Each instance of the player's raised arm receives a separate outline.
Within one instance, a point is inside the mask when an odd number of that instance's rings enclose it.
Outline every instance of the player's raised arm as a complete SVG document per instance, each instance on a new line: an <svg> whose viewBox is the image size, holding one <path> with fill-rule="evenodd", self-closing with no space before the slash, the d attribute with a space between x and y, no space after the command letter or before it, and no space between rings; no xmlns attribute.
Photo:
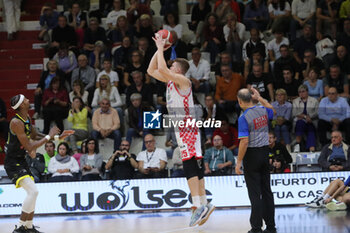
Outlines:
<svg viewBox="0 0 350 233"><path fill-rule="evenodd" d="M149 66L147 70L147 73L154 78L160 81L167 83L169 81L159 73L158 68L157 55L158 51L156 51L151 60Z"/></svg>
<svg viewBox="0 0 350 233"><path fill-rule="evenodd" d="M174 72L169 69L166 64L163 53L164 51L165 40L161 37L157 35L154 39L155 42L158 50L157 51L157 61L158 71L164 79L170 80L179 85L180 89L185 89L191 86L191 83L189 79L184 76L185 72ZM175 69L181 69L180 67L176 67Z"/></svg>

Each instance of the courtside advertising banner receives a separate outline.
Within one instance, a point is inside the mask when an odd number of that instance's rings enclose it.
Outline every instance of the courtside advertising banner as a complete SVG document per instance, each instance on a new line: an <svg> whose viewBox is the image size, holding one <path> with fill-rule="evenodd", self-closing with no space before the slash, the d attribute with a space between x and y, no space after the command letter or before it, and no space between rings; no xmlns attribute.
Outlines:
<svg viewBox="0 0 350 233"><path fill-rule="evenodd" d="M176 209L183 208L190 208L192 204L187 183L185 178L165 178L163 179L127 180L111 181L76 182L54 183L38 183L37 185L39 192L35 213L40 214L67 213L100 212L142 210ZM317 173L299 173L271 174L271 186L274 196L276 205L289 205L302 204L313 199L317 194L321 194L330 182L338 178L345 180L350 174L350 172L321 172ZM207 197L216 207L229 207L250 206L244 176L222 176L220 177L205 177ZM21 212L21 207L26 194L22 188L16 189L14 185L8 184L4 185L0 185L0 215L19 215Z"/></svg>

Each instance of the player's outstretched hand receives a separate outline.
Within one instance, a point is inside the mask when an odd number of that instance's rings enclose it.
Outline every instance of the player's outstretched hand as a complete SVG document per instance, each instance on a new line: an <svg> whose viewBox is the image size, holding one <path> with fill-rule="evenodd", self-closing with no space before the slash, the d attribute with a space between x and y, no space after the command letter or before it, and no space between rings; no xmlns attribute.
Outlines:
<svg viewBox="0 0 350 233"><path fill-rule="evenodd" d="M252 97L254 100L258 100L260 97L260 93L258 92L259 91L254 88L252 86L251 89L250 89L253 94L252 93Z"/></svg>
<svg viewBox="0 0 350 233"><path fill-rule="evenodd" d="M157 33L155 33L155 37L153 37L153 41L154 40L156 45L158 49L164 50L165 42L166 42L165 39L164 39Z"/></svg>
<svg viewBox="0 0 350 233"><path fill-rule="evenodd" d="M56 126L55 126L51 128L49 132L49 136L50 136L52 140L56 134L57 136L60 132L60 129Z"/></svg>
<svg viewBox="0 0 350 233"><path fill-rule="evenodd" d="M73 130L64 130L62 134L59 136L59 140L62 140L71 135L75 133L75 131Z"/></svg>

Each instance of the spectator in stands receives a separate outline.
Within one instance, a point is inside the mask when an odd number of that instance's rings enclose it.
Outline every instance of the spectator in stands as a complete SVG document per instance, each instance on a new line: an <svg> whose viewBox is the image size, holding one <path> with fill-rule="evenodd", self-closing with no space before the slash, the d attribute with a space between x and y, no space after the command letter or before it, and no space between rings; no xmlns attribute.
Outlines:
<svg viewBox="0 0 350 233"><path fill-rule="evenodd" d="M328 28L330 26L332 34L332 38L334 39L336 38L337 26L337 21L336 19L338 12L337 13L338 7L338 3L332 0L322 0L318 2L316 12L316 37L319 39L323 37L324 32L321 27Z"/></svg>
<svg viewBox="0 0 350 233"><path fill-rule="evenodd" d="M139 17L145 14L150 15L151 15L151 11L148 5L140 3L140 1L138 0L129 0L130 7L126 10L127 12L127 18L130 25L135 25L136 22L137 24L137 19L141 18Z"/></svg>
<svg viewBox="0 0 350 233"><path fill-rule="evenodd" d="M239 22L238 23L237 17L236 15L232 13L233 14L228 14L226 17L226 23L224 27L223 28L224 36L226 44L226 50L230 52L232 55L232 60L237 62L241 62L242 60L242 50L243 40L245 29L245 25Z"/></svg>
<svg viewBox="0 0 350 233"><path fill-rule="evenodd" d="M66 82L70 83L72 72L78 66L76 57L74 53L68 49L68 44L67 44L64 42L60 44L58 52L54 55L53 60L55 60L58 64L59 69L64 72L65 76L63 77Z"/></svg>
<svg viewBox="0 0 350 233"><path fill-rule="evenodd" d="M249 74L252 72L253 66L254 64L258 64L262 65L263 69L263 73L268 73L269 71L269 64L268 60L264 58L261 54L261 51L257 49L256 49L252 51L252 57L248 59L244 62L244 78L247 79Z"/></svg>
<svg viewBox="0 0 350 233"><path fill-rule="evenodd" d="M289 41L288 38L284 37L283 31L279 29L275 29L273 32L274 36L274 39L273 39L269 42L267 47L269 55L269 59L270 61L274 61L281 57L280 50L280 46L284 44L288 46L289 45Z"/></svg>
<svg viewBox="0 0 350 233"><path fill-rule="evenodd" d="M232 58L231 54L227 51L224 51L219 55L220 61L216 63L214 68L215 72L215 75L216 81L221 77L223 76L221 72L221 66L223 65L227 65L230 67L231 71L238 72L236 73L241 73L242 71L241 67L232 62Z"/></svg>
<svg viewBox="0 0 350 233"><path fill-rule="evenodd" d="M168 12L168 13L164 15L163 22L164 22L163 27L163 29L170 31L175 31L178 37L178 38L182 38L183 31L183 27L179 22L179 16L178 12Z"/></svg>
<svg viewBox="0 0 350 233"><path fill-rule="evenodd" d="M69 98L70 102L73 102L74 97L78 97L82 99L85 106L89 105L88 104L88 92L84 89L84 85L82 81L78 79L73 82L73 89L69 94Z"/></svg>
<svg viewBox="0 0 350 233"><path fill-rule="evenodd" d="M3 100L0 97L0 133L2 133L4 140L7 141L9 126L7 119L7 113L6 106Z"/></svg>
<svg viewBox="0 0 350 233"><path fill-rule="evenodd" d="M41 10L40 19L39 18L41 29L41 30L38 36L38 39L41 40L48 41L50 40L49 31L51 30L50 34L51 32L52 34L52 30L57 26L58 22L58 18L59 14L58 12L53 10L51 2L46 2L48 3L45 3Z"/></svg>
<svg viewBox="0 0 350 233"><path fill-rule="evenodd" d="M82 175L81 180L86 181L102 180L101 179L100 174L103 160L101 155L99 153L98 143L97 140L91 138L86 141L86 154L83 154L80 159L80 169L82 173Z"/></svg>
<svg viewBox="0 0 350 233"><path fill-rule="evenodd" d="M96 74L94 69L88 65L88 60L86 55L82 54L78 56L78 66L77 68L73 70L71 80L71 86L73 86L74 81L76 80L80 80L84 83L85 89L89 94L88 98L88 102L91 103L95 89L95 84Z"/></svg>
<svg viewBox="0 0 350 233"><path fill-rule="evenodd" d="M299 70L300 70L299 66L300 66L295 59L291 54L287 45L282 44L279 49L281 55L274 63L273 71L275 80L275 82L281 81L283 78L283 69L285 66L289 66L292 68L294 75L295 73L294 77L297 79L299 79Z"/></svg>
<svg viewBox="0 0 350 233"><path fill-rule="evenodd" d="M89 53L96 52L98 46L96 46L96 42L98 41L102 41L104 45L105 45L107 41L105 29L99 25L98 19L94 17L89 19L89 27L85 30L83 42L83 46L84 52L87 56L91 54Z"/></svg>
<svg viewBox="0 0 350 233"><path fill-rule="evenodd" d="M121 140L120 125L120 119L116 110L110 106L110 100L107 98L103 98L100 102L100 108L96 109L93 115L92 120L93 131L92 131L91 135L93 139L97 140L100 138L104 139L106 138L110 138L114 140L114 151L118 149L120 145Z"/></svg>
<svg viewBox="0 0 350 233"><path fill-rule="evenodd" d="M123 38L126 36L127 36L133 41L134 36L135 32L134 28L128 24L126 16L122 15L120 15L117 20L117 22L114 30L111 31L109 35L110 39L113 44L112 47L115 48L119 47L122 43Z"/></svg>
<svg viewBox="0 0 350 233"><path fill-rule="evenodd" d="M346 74L349 80L350 78L350 65L349 67L350 61L350 57L348 52L345 46L343 45L339 45L336 49L336 55L333 59L330 64L333 65L335 64L339 66L342 73Z"/></svg>
<svg viewBox="0 0 350 233"><path fill-rule="evenodd" d="M167 157L172 159L174 151L178 146L176 137L174 127L172 126L171 128L167 130L166 135L166 139L165 146L169 148L167 148L165 149L167 154ZM182 163L181 164L182 166Z"/></svg>
<svg viewBox="0 0 350 233"><path fill-rule="evenodd" d="M156 50L155 51L155 46L150 45L150 44L147 38L143 37L142 37L138 39L137 44L137 50L140 51L143 57L144 62L148 67L148 63L149 64L153 54L154 54Z"/></svg>
<svg viewBox="0 0 350 233"><path fill-rule="evenodd" d="M21 11L20 6L21 8L21 0L4 0L3 3L4 13L6 25L6 27L8 35L8 40L14 40L15 38L15 34L19 29L20 31L20 21Z"/></svg>
<svg viewBox="0 0 350 233"><path fill-rule="evenodd" d="M179 146L178 148L177 146L173 153L172 158L173 167L173 171L171 175L171 177L185 177L185 176L183 168L183 163L181 154Z"/></svg>
<svg viewBox="0 0 350 233"><path fill-rule="evenodd" d="M238 133L237 129L230 125L226 116L225 117L221 119L217 119L217 120L221 120L221 127L216 129L213 134L213 140L217 134L218 135L221 137L221 138L223 142L223 145L232 151L233 155L238 155L238 148L239 142L238 137Z"/></svg>
<svg viewBox="0 0 350 233"><path fill-rule="evenodd" d="M136 177L139 178L161 178L166 176L165 170L167 162L167 156L165 150L160 148L156 148L155 143L156 145L156 142L152 134L147 134L144 138L144 142L146 146L146 150L142 151L137 155L138 167L139 172Z"/></svg>
<svg viewBox="0 0 350 233"><path fill-rule="evenodd" d="M341 171L343 170L348 171L350 168L350 157L349 159L350 154L349 145L344 142L343 141L342 133L341 132L337 130L333 130L332 134L331 135L331 143L327 144L324 145L322 149L321 153L318 159L318 162L321 166L324 171Z"/></svg>
<svg viewBox="0 0 350 233"><path fill-rule="evenodd" d="M100 80L101 76L106 75L108 76L110 81L110 85L113 86L118 87L119 79L118 73L112 70L112 63L111 59L105 59L103 62L103 66L104 70L99 73L97 77L96 84L97 89L99 86L100 88Z"/></svg>
<svg viewBox="0 0 350 233"><path fill-rule="evenodd" d="M243 60L245 61L252 58L253 52L255 50L259 50L263 58L267 59L268 57L267 43L263 40L260 39L259 34L259 30L255 28L251 28L253 29L250 29L250 39L244 42L243 46L242 51Z"/></svg>
<svg viewBox="0 0 350 233"><path fill-rule="evenodd" d="M198 4L195 4L192 9L191 18L191 22L187 22L188 24L188 28L195 33L195 36L191 42L191 44L197 45L197 44L201 42L202 36L202 32L204 25L205 20L207 15L211 12L211 5L210 5L208 0L198 0Z"/></svg>
<svg viewBox="0 0 350 233"><path fill-rule="evenodd" d="M203 120L214 119L223 119L226 115L225 111L217 104L216 104L213 96L211 95L207 95L205 98L205 105L203 109ZM212 141L212 136L215 129L215 128L210 127L206 127L205 129L204 127L205 140L206 138L205 144L207 145L211 145Z"/></svg>
<svg viewBox="0 0 350 233"><path fill-rule="evenodd" d="M335 51L334 46L335 48L335 43L329 35L321 35L321 39L316 43L316 53L317 57L321 59L323 62L326 68L329 68L330 64L330 63L334 57Z"/></svg>
<svg viewBox="0 0 350 233"><path fill-rule="evenodd" d="M63 88L65 82L64 77L64 73L58 69L58 62L54 60L51 60L47 62L46 66L47 70L42 72L41 75L40 80L35 90L34 95L35 93L34 100L34 104L35 112L33 116L33 119L38 119L40 116L42 101L42 94L49 86L52 80L56 76L60 78L61 83L60 83Z"/></svg>
<svg viewBox="0 0 350 233"><path fill-rule="evenodd" d="M85 139L80 145L79 149L78 147L78 152L72 155L72 157L74 157L77 161L80 168L80 159L83 154L86 154L86 145L87 143Z"/></svg>
<svg viewBox="0 0 350 233"><path fill-rule="evenodd" d="M277 89L276 92L276 101L272 103L272 105L276 111L276 113L274 116L274 131L277 138L277 142L281 142L282 138L284 143L290 150L291 146L290 148L291 141L289 132L291 128L291 123L290 118L291 120L292 104L289 102L287 102L287 92L283 89Z"/></svg>
<svg viewBox="0 0 350 233"><path fill-rule="evenodd" d="M43 155L45 162L45 166L44 173L48 173L48 166L50 161L52 157L56 156L57 152L55 149L55 143L53 141L49 141L45 143L45 151L46 151Z"/></svg>
<svg viewBox="0 0 350 233"><path fill-rule="evenodd" d="M78 43L79 47L82 47L84 43L84 31L87 27L87 16L86 12L82 11L80 8L80 7L79 3L76 2L72 4L72 8L69 14L68 15L68 24L75 29L76 35L77 35ZM91 25L91 20L90 23Z"/></svg>
<svg viewBox="0 0 350 233"><path fill-rule="evenodd" d="M283 80L277 87L285 90L287 95L287 100L290 101L298 97L298 88L301 83L300 80L296 80L293 73L292 69L290 67L286 66L287 67L283 68Z"/></svg>
<svg viewBox="0 0 350 233"><path fill-rule="evenodd" d="M320 74L319 70L315 67L312 67L310 70L307 78L305 82L304 80L304 85L306 85L307 86L309 91L308 91L310 96L315 98L319 101L323 98L324 94L323 81L322 79L318 79L320 78Z"/></svg>
<svg viewBox="0 0 350 233"><path fill-rule="evenodd" d="M299 85L298 91L299 97L293 100L293 105L292 114L293 120L295 123L295 129L296 143L294 147L294 151L298 152L306 150L311 151L315 151L316 145L316 128L315 128L317 121L318 115L319 103L317 99L309 96L308 91L308 87L305 85ZM307 136L305 148L301 145L303 141L303 136L306 132Z"/></svg>
<svg viewBox="0 0 350 233"><path fill-rule="evenodd" d="M156 31L155 24L154 26L150 15L148 14L143 14L136 22L135 26L136 30L135 35L137 38L145 37L149 41L153 43L153 41L152 37L154 37L154 32Z"/></svg>
<svg viewBox="0 0 350 233"><path fill-rule="evenodd" d="M73 3L77 2L82 10L87 11L90 9L90 2L85 0L63 0L63 3L64 11L69 11L73 10L71 8L73 4Z"/></svg>
<svg viewBox="0 0 350 233"><path fill-rule="evenodd" d="M43 133L48 134L50 127L51 122L54 121L59 129L62 131L64 130L63 121L67 116L69 100L67 91L61 84L59 77L55 76L52 80L49 87L44 91L43 95L42 104L43 108L44 128Z"/></svg>
<svg viewBox="0 0 350 233"><path fill-rule="evenodd" d="M176 12L180 11L178 9L178 0L160 0L161 7L160 11L160 15L162 16L170 12Z"/></svg>
<svg viewBox="0 0 350 233"><path fill-rule="evenodd" d="M323 61L315 56L315 54L314 50L307 49L304 53L303 63L301 64L301 68L303 75L304 79L306 79L311 68L314 67L315 67L320 71L321 77L325 77L326 73L325 67Z"/></svg>
<svg viewBox="0 0 350 233"><path fill-rule="evenodd" d="M192 88L194 92L200 92L205 94L209 94L210 90L209 78L210 70L210 66L209 62L201 58L201 53L199 48L195 47L194 49L193 47L191 54L193 59L189 61L189 68L186 74L186 78L187 76L192 82Z"/></svg>
<svg viewBox="0 0 350 233"><path fill-rule="evenodd" d="M241 16L240 9L238 3L234 0L217 0L215 3L214 7L214 11L218 17L218 22L223 25L224 24L226 23L226 19L227 15L234 13L237 17L237 21L241 21Z"/></svg>
<svg viewBox="0 0 350 233"><path fill-rule="evenodd" d="M280 157L281 156L276 156L273 160L272 166L272 170L271 173L290 173L291 171L288 167L288 166L285 161L284 158Z"/></svg>
<svg viewBox="0 0 350 233"><path fill-rule="evenodd" d="M348 0L344 1L340 4L339 14L339 17L342 19L350 18L350 12L349 10L350 4Z"/></svg>
<svg viewBox="0 0 350 233"><path fill-rule="evenodd" d="M143 126L143 115L144 111L151 111L151 109L149 105L145 105L145 103L142 103L142 98L141 94L137 93L133 93L130 97L131 104L128 108L127 110L128 114L128 121L129 127L127 133L126 139L131 145L132 139L133 137L138 136L143 137L149 133L150 133L148 129L144 129Z"/></svg>
<svg viewBox="0 0 350 233"><path fill-rule="evenodd" d="M306 1L298 0L293 0L292 3L292 19L290 24L291 36L291 40L293 43L296 39L296 33L297 29L299 29L305 27L305 25L314 25L314 19L316 8L316 1L314 0L304 0Z"/></svg>
<svg viewBox="0 0 350 233"><path fill-rule="evenodd" d="M128 64L127 65L124 71L124 83L126 87L130 87L132 83L133 85L134 83L133 78L131 74L135 71L137 71L141 72L142 76L145 76L145 80L142 80L143 82L150 83L150 78L146 71L147 69L147 65L144 63L143 58L143 57L140 51L136 50L134 50L131 54L130 63Z"/></svg>
<svg viewBox="0 0 350 233"><path fill-rule="evenodd" d="M95 69L96 73L99 73L103 68L103 63L105 59L111 60L111 54L109 49L106 44L105 45L102 41L98 41L95 43L95 47L94 52L90 53L89 58L89 65Z"/></svg>
<svg viewBox="0 0 350 233"><path fill-rule="evenodd" d="M126 12L122 7L121 0L113 0L113 9L112 11L108 13L107 17L106 22L107 25L109 30L111 31L115 29L116 29L117 21L118 17L124 15L122 16L126 16Z"/></svg>
<svg viewBox="0 0 350 233"><path fill-rule="evenodd" d="M245 6L244 15L243 21L246 26L249 31L250 29L255 28L261 31L267 30L266 29L268 23L269 17L269 15L268 10L264 2L260 0L254 0L249 3L249 4Z"/></svg>
<svg viewBox="0 0 350 233"><path fill-rule="evenodd" d="M74 154L78 152L77 143L77 141L80 141L85 139L89 137L88 128L88 110L85 106L84 102L83 101L80 97L74 97L72 103L71 108L69 112L67 120L72 123L72 128L75 132L66 139L69 140L72 150Z"/></svg>
<svg viewBox="0 0 350 233"><path fill-rule="evenodd" d="M232 71L229 66L230 65L222 65L221 68L222 77L221 77L217 80L215 96L215 100L218 102L219 107L225 110L225 112L235 112L239 115L240 109L238 105L237 94L239 89L243 88L245 85L245 80L240 74L232 72Z"/></svg>
<svg viewBox="0 0 350 233"><path fill-rule="evenodd" d="M325 78L323 78L324 93L328 93L330 87L335 87L339 96L347 98L349 97L349 86L348 79L344 74L340 72L340 67L336 65L332 65L329 70L329 74L327 74Z"/></svg>
<svg viewBox="0 0 350 233"><path fill-rule="evenodd" d="M304 52L307 50L316 51L315 44L316 44L316 40L313 35L312 30L312 26L308 24L305 24L303 27L303 36L299 37L295 42L293 47L294 51L293 50L293 55L296 61L301 65L304 60ZM305 0L306 4L307 3L315 0ZM301 3L301 0L293 0L296 1L300 1Z"/></svg>
<svg viewBox="0 0 350 233"><path fill-rule="evenodd" d="M269 17L272 22L271 29L272 31L281 30L285 33L288 31L291 18L291 8L289 2L285 0L272 0L268 5Z"/></svg>
<svg viewBox="0 0 350 233"><path fill-rule="evenodd" d="M156 90L157 98L156 109L160 111L161 113L166 114L167 114L167 109L166 104L167 106L166 99L166 92L167 84L163 82L156 80Z"/></svg>
<svg viewBox="0 0 350 233"><path fill-rule="evenodd" d="M135 169L139 168L138 167L138 163L136 160L136 155L129 152L130 148L130 144L127 140L123 140L118 151L117 149L109 159L105 166L105 169L111 171L109 172L110 176L109 179L116 180L133 179L135 174Z"/></svg>
<svg viewBox="0 0 350 233"><path fill-rule="evenodd" d="M210 53L210 62L211 64L215 64L216 58L219 53L222 52L225 46L224 39L223 29L219 22L218 17L215 13L209 13L206 19L205 25L203 29L204 39L204 41L202 45L202 51L205 51Z"/></svg>
<svg viewBox="0 0 350 233"><path fill-rule="evenodd" d="M114 66L117 70L122 71L126 68L129 62L129 58L132 56L131 54L134 49L133 48L131 43L131 39L127 36L125 36L120 47L114 50L112 50L114 62Z"/></svg>
<svg viewBox="0 0 350 233"><path fill-rule="evenodd" d="M337 46L342 45L346 47L347 51L350 51L350 19L348 18L343 20L343 32L338 35L336 42L337 40Z"/></svg>
<svg viewBox="0 0 350 233"><path fill-rule="evenodd" d="M281 157L284 161L285 163L289 164L293 162L292 158L286 146L283 144L277 141L277 138L274 132L270 130L269 135L269 162L272 166L273 162L273 158L274 159L277 157Z"/></svg>
<svg viewBox="0 0 350 233"><path fill-rule="evenodd" d="M258 90L262 97L268 100L269 101L274 101L273 81L269 74L267 73L263 73L263 68L261 64L254 64L252 69L252 73L248 75L247 81L246 82L248 90L252 87Z"/></svg>
<svg viewBox="0 0 350 233"><path fill-rule="evenodd" d="M213 138L213 147L210 148L205 151L204 159L204 163L205 169L204 174L208 175L217 176L232 174L232 167L234 164L234 158L232 152L228 148L223 145L223 141L220 135L215 135Z"/></svg>
<svg viewBox="0 0 350 233"><path fill-rule="evenodd" d="M187 59L187 55L188 49L187 44L179 38L178 37L176 32L174 31L169 32L172 34L173 39L173 43L171 47L164 52L164 56L169 66L172 64L172 60L176 59L177 58L183 58Z"/></svg>
<svg viewBox="0 0 350 233"><path fill-rule="evenodd" d="M121 108L123 104L118 90L116 87L111 85L110 79L108 75L102 75L100 78L100 85L99 87L95 89L94 96L91 106L92 106L93 110L95 110L99 107L100 103L104 98L109 99L111 107L117 110L119 115L119 118L122 119L123 113L123 112Z"/></svg>
<svg viewBox="0 0 350 233"><path fill-rule="evenodd" d="M45 170L45 160L43 155L39 153L35 153L35 151L33 151L31 155L27 154L26 156L26 160L32 175L33 175L35 182L40 182L42 174Z"/></svg>
<svg viewBox="0 0 350 233"><path fill-rule="evenodd" d="M48 51L48 55L50 58L54 56L58 50L60 43L65 42L69 45L69 49L75 49L77 45L77 39L76 34L74 28L68 25L67 23L67 19L64 15L60 15L58 18L58 25L53 29L52 34L52 39L49 50Z"/></svg>
<svg viewBox="0 0 350 233"><path fill-rule="evenodd" d="M337 88L333 87L329 87L327 94L327 97L323 98L320 103L318 112L319 116L318 127L318 133L320 142L322 146L326 145L328 143L327 136L327 131L341 130L345 131L346 135L346 141L350 141L350 108L347 102L344 98L338 96Z"/></svg>
<svg viewBox="0 0 350 233"><path fill-rule="evenodd" d="M133 84L127 89L126 96L126 105L130 107L131 101L130 103L130 98L133 93L137 93L141 94L143 103L148 106L153 106L153 93L152 88L150 85L143 82L143 75L144 74L139 71L136 70L131 73L131 75L133 79Z"/></svg>
<svg viewBox="0 0 350 233"><path fill-rule="evenodd" d="M51 158L48 167L48 172L52 174L53 175L49 178L49 182L62 182L73 181L74 179L74 174L79 172L79 166L77 161L68 154L70 149L67 143L65 142L61 142L57 147L58 152L55 156Z"/></svg>

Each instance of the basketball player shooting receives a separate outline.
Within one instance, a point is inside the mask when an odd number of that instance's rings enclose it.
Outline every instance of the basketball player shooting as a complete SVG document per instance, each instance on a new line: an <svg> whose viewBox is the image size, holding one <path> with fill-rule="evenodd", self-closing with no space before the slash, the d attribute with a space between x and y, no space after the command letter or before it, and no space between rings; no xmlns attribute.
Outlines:
<svg viewBox="0 0 350 233"><path fill-rule="evenodd" d="M40 232L33 226L33 219L37 195L38 195L38 191L28 165L25 158L26 150L30 156L35 158L36 149L59 134L60 130L56 127L51 128L49 135L44 135L40 133L36 132L35 128L31 125L31 120L28 114L30 104L28 99L24 95L20 94L11 98L11 107L17 112L10 122L10 128L7 141L5 147L5 151L6 155L5 160L4 167L9 177L16 186L16 188L23 187L27 194L22 206L22 211L20 216L19 227L14 229L13 233L36 233ZM59 139L63 139L75 132L71 130L67 130L62 133Z"/></svg>
<svg viewBox="0 0 350 233"><path fill-rule="evenodd" d="M168 38L167 33L171 33L166 30L156 33L153 39L157 45L157 50L151 60L149 67L147 71L149 75L167 84L166 98L169 115L177 120L181 120L185 122L194 119L194 105L191 87L191 81L184 76L189 67L188 61L184 59L180 58L175 59L169 69L164 58L164 54L165 46L170 47L168 41L163 38ZM180 127L178 126L175 130L176 139L180 149L183 162L183 167L193 201L192 214L189 226L201 225L205 223L215 208L212 204L208 203L206 197L204 179L204 166L200 164L202 157L200 138L200 133L197 127L186 126Z"/></svg>

